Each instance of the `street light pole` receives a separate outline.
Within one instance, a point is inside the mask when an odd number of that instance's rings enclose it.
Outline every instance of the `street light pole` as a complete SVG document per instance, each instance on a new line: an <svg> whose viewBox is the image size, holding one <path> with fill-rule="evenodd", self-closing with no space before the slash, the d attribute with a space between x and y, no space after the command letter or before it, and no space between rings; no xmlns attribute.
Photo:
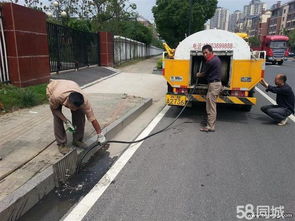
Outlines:
<svg viewBox="0 0 295 221"><path fill-rule="evenodd" d="M193 1L192 3L193 0L190 0L190 4L189 19L189 25L188 32L188 36L191 35L191 31L192 21L192 7L193 3L192 5Z"/></svg>
<svg viewBox="0 0 295 221"><path fill-rule="evenodd" d="M58 1L54 1L53 4L56 9L56 15L58 22L60 19L59 20L60 16L59 18L60 14L60 6Z"/></svg>
<svg viewBox="0 0 295 221"><path fill-rule="evenodd" d="M56 9L57 13L56 12L57 16L57 19L60 23L60 20L63 25L64 22L64 18L67 17L67 12L63 10L62 12L61 7L61 6L59 1L55 1L54 0L53 5Z"/></svg>

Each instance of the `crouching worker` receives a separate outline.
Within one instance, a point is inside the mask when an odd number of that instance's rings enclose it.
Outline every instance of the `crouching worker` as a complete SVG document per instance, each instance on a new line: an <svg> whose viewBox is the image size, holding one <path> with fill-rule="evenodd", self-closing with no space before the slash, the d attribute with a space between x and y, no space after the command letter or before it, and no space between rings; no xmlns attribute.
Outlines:
<svg viewBox="0 0 295 221"><path fill-rule="evenodd" d="M282 74L278 74L275 78L275 85L277 86L272 86L268 84L265 80L262 80L261 83L266 89L267 92L271 92L277 94L276 100L277 104L278 105L269 105L261 107L261 110L266 114L272 118L279 126L283 126L286 125L288 118L291 114L294 114L294 94L291 87L286 83L287 79L287 77L286 76Z"/></svg>
<svg viewBox="0 0 295 221"><path fill-rule="evenodd" d="M70 149L67 145L67 141L66 130L73 132L73 145L82 148L86 148L86 145L83 141L84 132L85 124L85 115L92 124L97 134L97 140L99 143L103 143L107 140L104 135L98 122L95 117L91 106L89 102L83 93L79 85L72 81L68 80L52 80L48 85L46 91L47 96L49 100L50 108L52 112L54 120L54 132L56 140L60 153L64 154L68 153ZM62 107L64 106L70 109L72 114L72 122L65 117L62 112ZM65 131L64 123L66 127Z"/></svg>

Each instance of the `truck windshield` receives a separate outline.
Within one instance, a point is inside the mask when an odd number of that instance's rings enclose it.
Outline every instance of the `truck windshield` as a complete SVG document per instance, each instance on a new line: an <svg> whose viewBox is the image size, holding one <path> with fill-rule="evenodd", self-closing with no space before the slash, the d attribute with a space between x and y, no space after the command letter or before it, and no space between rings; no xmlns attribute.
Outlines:
<svg viewBox="0 0 295 221"><path fill-rule="evenodd" d="M270 48L287 48L287 42L285 41L273 41L272 43L271 41Z"/></svg>

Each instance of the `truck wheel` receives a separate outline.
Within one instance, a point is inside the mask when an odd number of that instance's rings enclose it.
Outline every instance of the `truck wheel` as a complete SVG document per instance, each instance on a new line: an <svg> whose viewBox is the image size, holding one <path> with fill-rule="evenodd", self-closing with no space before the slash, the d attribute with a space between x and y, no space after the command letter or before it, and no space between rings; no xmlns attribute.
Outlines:
<svg viewBox="0 0 295 221"><path fill-rule="evenodd" d="M278 65L282 65L284 61L280 61L279 60Z"/></svg>
<svg viewBox="0 0 295 221"><path fill-rule="evenodd" d="M276 61L272 61L272 65L275 65L276 63Z"/></svg>

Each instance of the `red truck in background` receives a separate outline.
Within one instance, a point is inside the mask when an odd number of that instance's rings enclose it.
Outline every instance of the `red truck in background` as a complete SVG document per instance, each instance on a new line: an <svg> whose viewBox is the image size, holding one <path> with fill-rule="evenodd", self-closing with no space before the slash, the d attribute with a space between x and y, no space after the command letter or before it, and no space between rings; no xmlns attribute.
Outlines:
<svg viewBox="0 0 295 221"><path fill-rule="evenodd" d="M289 54L288 49L288 43L289 39L287 36L279 35L266 35L268 36L263 36L263 39L260 47L251 48L254 50L266 51L266 61L268 62L272 62L272 64L276 64L277 63L280 65L284 64L283 63L287 58Z"/></svg>

